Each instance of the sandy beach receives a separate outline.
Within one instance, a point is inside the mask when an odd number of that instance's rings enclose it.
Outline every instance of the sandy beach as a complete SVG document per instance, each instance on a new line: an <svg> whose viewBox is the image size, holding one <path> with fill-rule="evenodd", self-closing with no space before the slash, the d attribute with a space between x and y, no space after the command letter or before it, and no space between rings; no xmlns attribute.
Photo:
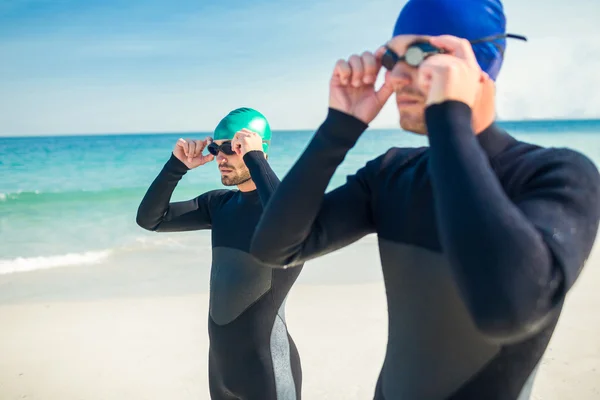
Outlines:
<svg viewBox="0 0 600 400"><path fill-rule="evenodd" d="M72 400L145 399L208 399L207 364L208 339L206 325L208 297L206 291L206 268L182 268L164 263L142 266L122 262L0 275L0 399ZM385 295L380 275L377 251L373 238L368 238L355 245L307 264L299 281L290 294L287 304L288 326L301 354L303 369L303 399L370 399L383 358L387 331ZM600 252L597 246L580 279L569 296L558 327L538 373L532 399L600 399L600 290ZM363 268L369 276L356 275Z"/></svg>

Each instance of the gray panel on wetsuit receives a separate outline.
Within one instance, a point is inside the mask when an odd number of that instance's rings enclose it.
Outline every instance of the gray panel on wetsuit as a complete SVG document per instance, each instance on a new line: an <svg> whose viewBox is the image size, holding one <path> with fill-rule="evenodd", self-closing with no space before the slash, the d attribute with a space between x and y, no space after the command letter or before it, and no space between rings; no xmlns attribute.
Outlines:
<svg viewBox="0 0 600 400"><path fill-rule="evenodd" d="M210 315L216 324L223 325L231 322L239 316L271 288L272 270L259 262L253 257L247 253L237 249L216 246L213 250L210 285Z"/></svg>
<svg viewBox="0 0 600 400"><path fill-rule="evenodd" d="M532 371L529 376L522 389L517 400L529 400L530 398L533 387L537 373L540 363L538 362L536 366Z"/></svg>
<svg viewBox="0 0 600 400"><path fill-rule="evenodd" d="M379 238L379 248L386 285L395 289L387 291L389 314L389 336L387 353L382 372L382 388L385 399L438 399L445 398L457 390L498 354L500 347L487 342L477 330L460 295L452 277L450 267L443 255L419 247L396 243Z"/></svg>
<svg viewBox="0 0 600 400"><path fill-rule="evenodd" d="M276 390L278 400L296 400L296 388L292 370L290 344L285 323L285 304L286 300L284 300L277 313L271 333L270 340L270 347L274 373Z"/></svg>

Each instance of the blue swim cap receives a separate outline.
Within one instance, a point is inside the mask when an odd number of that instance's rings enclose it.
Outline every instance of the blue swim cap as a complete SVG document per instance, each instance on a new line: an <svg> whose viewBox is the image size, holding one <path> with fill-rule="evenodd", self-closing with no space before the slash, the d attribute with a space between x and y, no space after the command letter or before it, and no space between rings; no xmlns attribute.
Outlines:
<svg viewBox="0 0 600 400"><path fill-rule="evenodd" d="M472 40L505 33L506 21L502 4L500 0L409 0L402 9L397 19L392 36L407 34L436 36L443 35L451 35ZM474 52L481 69L489 75L491 79L496 80L503 61L503 56L499 48L489 41L472 45ZM503 50L506 46L506 38L493 40Z"/></svg>

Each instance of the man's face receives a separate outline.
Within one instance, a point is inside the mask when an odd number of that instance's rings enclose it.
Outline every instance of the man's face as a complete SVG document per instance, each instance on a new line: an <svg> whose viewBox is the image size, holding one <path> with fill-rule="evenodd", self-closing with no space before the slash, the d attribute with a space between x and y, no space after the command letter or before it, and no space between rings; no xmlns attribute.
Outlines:
<svg viewBox="0 0 600 400"><path fill-rule="evenodd" d="M234 186L239 185L248 181L251 179L250 173L241 156L234 153L233 155L228 155L220 151L216 157L216 161L221 175L222 184L226 186ZM216 144L220 145L229 140L214 140Z"/></svg>
<svg viewBox="0 0 600 400"><path fill-rule="evenodd" d="M395 92L396 102L399 113L400 125L403 130L423 135L427 134L424 116L425 105L427 94L422 92L419 88L418 83L418 68L410 66L404 62L398 62L391 71L386 71L385 79L392 84ZM427 40L430 36L400 35L391 39L386 45L399 56L403 56L408 46L418 40Z"/></svg>

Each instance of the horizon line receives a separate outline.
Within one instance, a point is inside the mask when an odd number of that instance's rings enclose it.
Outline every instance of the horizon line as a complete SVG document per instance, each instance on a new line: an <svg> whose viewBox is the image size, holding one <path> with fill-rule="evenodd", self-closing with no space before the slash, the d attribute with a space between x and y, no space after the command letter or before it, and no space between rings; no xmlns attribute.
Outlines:
<svg viewBox="0 0 600 400"><path fill-rule="evenodd" d="M204 130L199 130L195 131L189 130L180 130L176 131L121 131L89 133L84 132L80 133L41 133L4 135L0 134L0 138L32 138L55 137L68 137L75 136L79 137L94 136L119 136L166 135L189 134L210 134L212 131ZM502 124L527 123L541 123L564 122L600 122L600 117L596 118L554 118L538 119L534 118L530 119L509 120L497 119L495 122ZM296 129L273 129L274 132L288 133L293 132L303 132L316 131L317 127L312 129L308 128ZM367 128L371 131L377 131L397 129L401 130L399 126L390 126L388 127Z"/></svg>

